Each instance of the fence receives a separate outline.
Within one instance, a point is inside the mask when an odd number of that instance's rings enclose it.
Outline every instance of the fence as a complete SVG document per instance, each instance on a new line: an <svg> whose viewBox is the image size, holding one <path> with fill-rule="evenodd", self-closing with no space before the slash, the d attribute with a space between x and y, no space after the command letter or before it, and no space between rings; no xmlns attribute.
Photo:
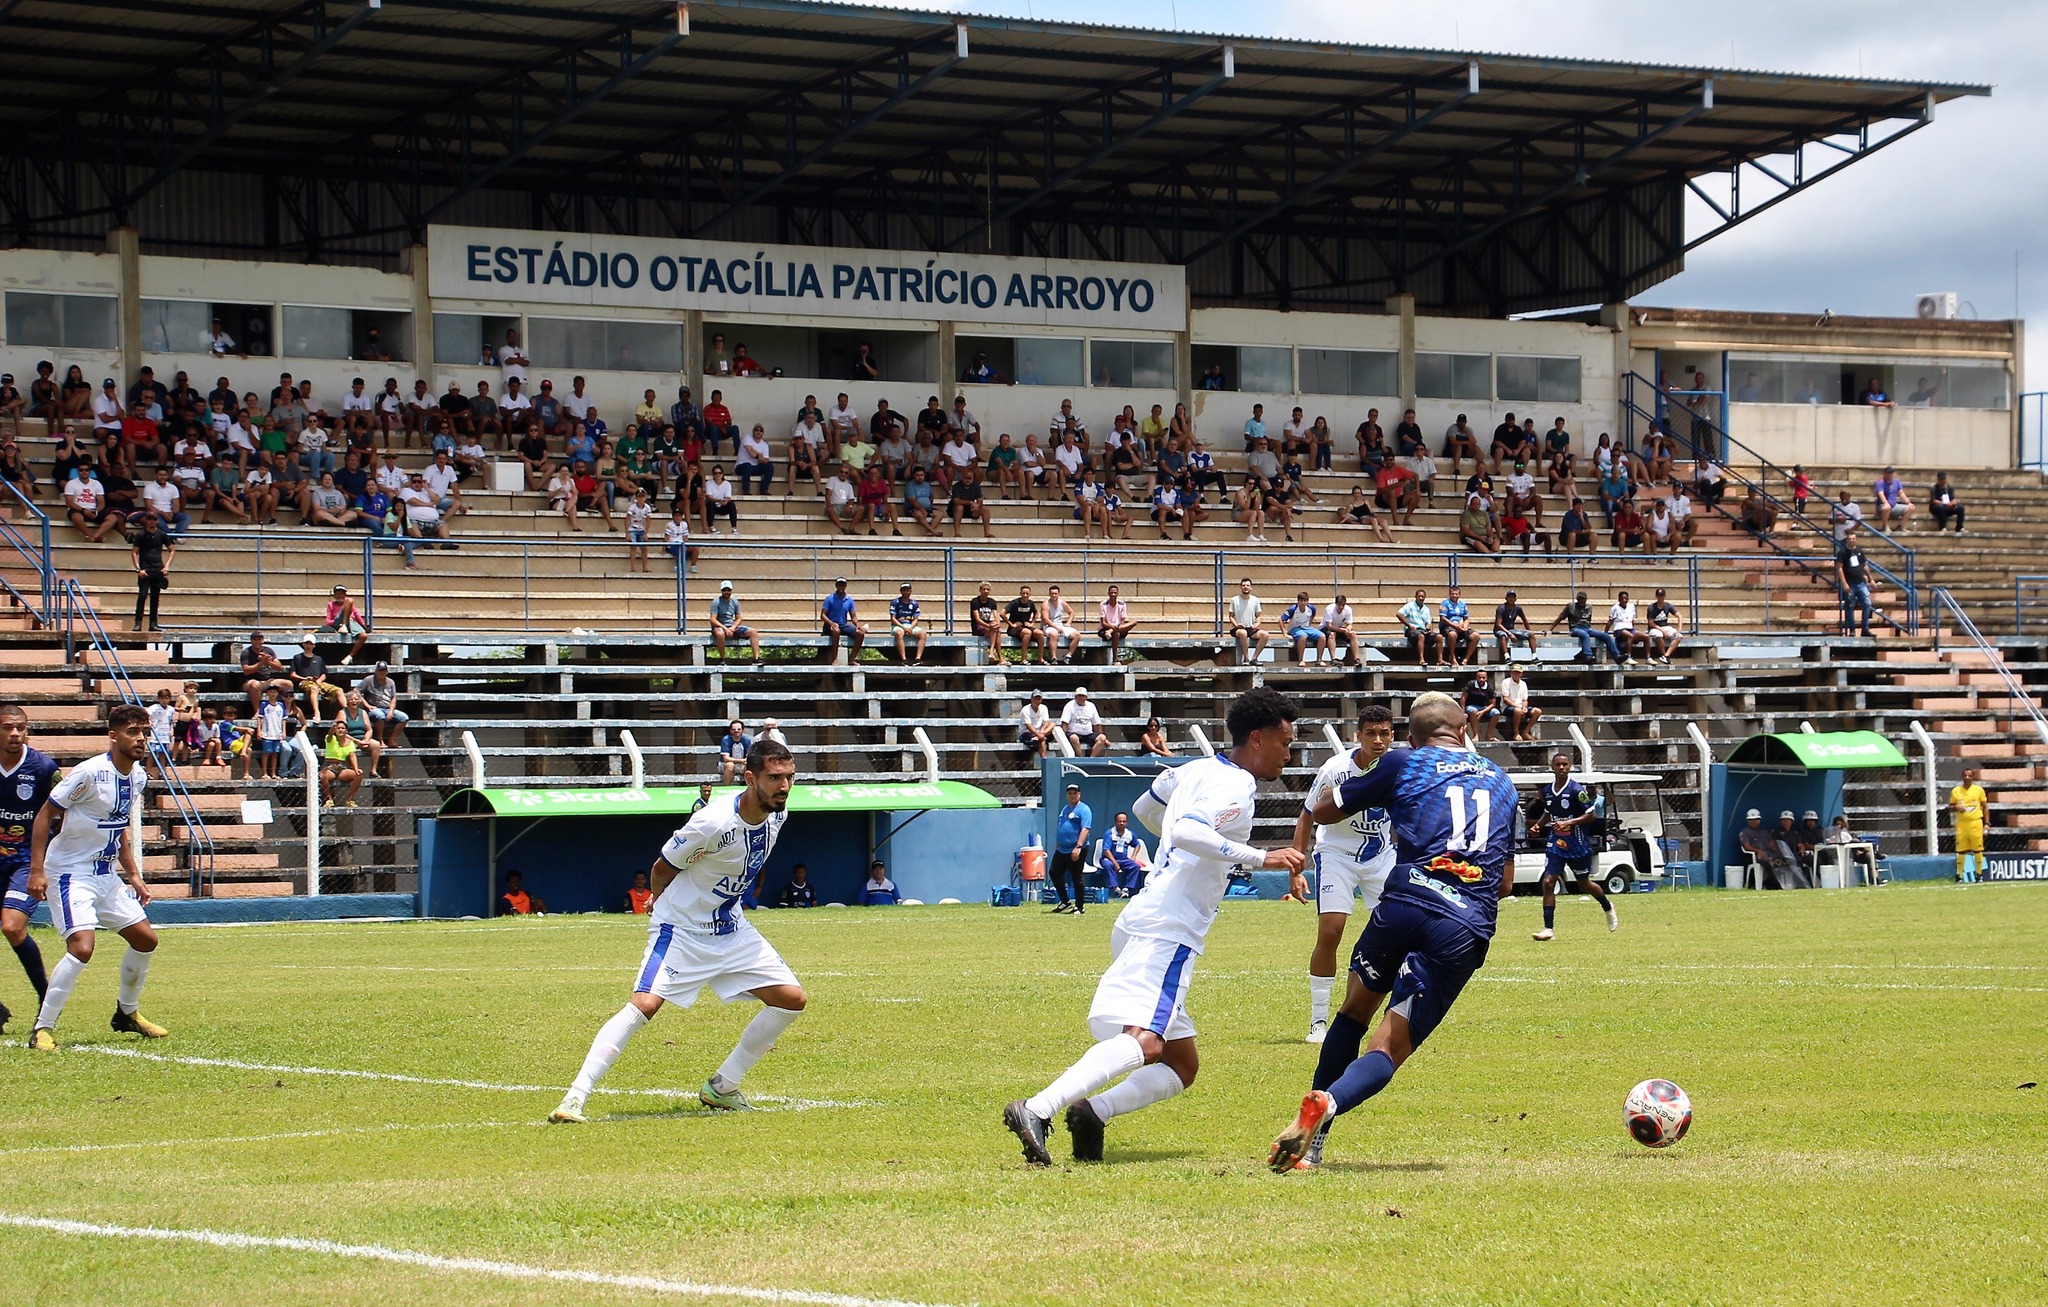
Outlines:
<svg viewBox="0 0 2048 1307"><path fill-rule="evenodd" d="M2014 597L2013 602L2014 634L2022 636L2027 634L2026 624L2028 614L2033 611L2048 607L2048 574L2021 574L2014 577Z"/></svg>
<svg viewBox="0 0 2048 1307"><path fill-rule="evenodd" d="M2048 391L2022 392L2018 397L2020 421L2020 467L2028 470L2048 471L2048 428L2044 428L2044 418L2048 418Z"/></svg>
<svg viewBox="0 0 2048 1307"><path fill-rule="evenodd" d="M2036 705L2033 693L2008 667L2001 651L1984 637L1967 613L1946 588L1936 586L1931 593L1936 654L1942 649L1942 618L1945 613L1953 617L1957 629L2000 677L2006 694L2007 729L2012 729L2023 714L2027 718L2044 745L2048 745L2048 721Z"/></svg>
<svg viewBox="0 0 2048 1307"><path fill-rule="evenodd" d="M118 651L77 580L67 577L55 589L68 663L78 663L82 657L96 657L124 703L140 707L146 706L121 662ZM213 881L215 848L202 814L182 780L167 748L152 737L148 750L166 793L171 797L176 821L184 826L187 868L192 896L199 897Z"/></svg>
<svg viewBox="0 0 2048 1307"><path fill-rule="evenodd" d="M19 507L27 513L26 530L9 519L0 516L0 542L35 575L32 597L0 572L0 585L46 629L54 624L57 603L56 578L51 555L51 523L46 513L10 482L1 481L0 503Z"/></svg>

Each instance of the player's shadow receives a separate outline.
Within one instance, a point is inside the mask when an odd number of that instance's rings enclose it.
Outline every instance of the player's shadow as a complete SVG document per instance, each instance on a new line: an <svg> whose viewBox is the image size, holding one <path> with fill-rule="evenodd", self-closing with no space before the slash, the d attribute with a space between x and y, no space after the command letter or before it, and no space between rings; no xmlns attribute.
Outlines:
<svg viewBox="0 0 2048 1307"><path fill-rule="evenodd" d="M1196 1156L1195 1151L1188 1149L1131 1149L1120 1148L1106 1152L1103 1162L1095 1165L1107 1165L1184 1160Z"/></svg>
<svg viewBox="0 0 2048 1307"><path fill-rule="evenodd" d="M1325 1161L1319 1169L1331 1172L1381 1173L1420 1173L1441 1172L1448 1169L1445 1163L1434 1161L1389 1162L1360 1161Z"/></svg>

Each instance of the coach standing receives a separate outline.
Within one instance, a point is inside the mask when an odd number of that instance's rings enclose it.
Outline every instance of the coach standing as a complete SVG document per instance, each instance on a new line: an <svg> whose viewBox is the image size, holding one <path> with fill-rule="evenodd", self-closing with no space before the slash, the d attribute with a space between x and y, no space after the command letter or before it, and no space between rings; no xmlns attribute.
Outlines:
<svg viewBox="0 0 2048 1307"><path fill-rule="evenodd" d="M1080 914L1085 912L1085 850L1092 824L1092 810L1082 801L1079 784L1070 783L1066 788L1066 801L1059 814L1055 849L1049 876L1060 901L1052 912ZM1069 882L1072 888L1071 900L1069 894Z"/></svg>

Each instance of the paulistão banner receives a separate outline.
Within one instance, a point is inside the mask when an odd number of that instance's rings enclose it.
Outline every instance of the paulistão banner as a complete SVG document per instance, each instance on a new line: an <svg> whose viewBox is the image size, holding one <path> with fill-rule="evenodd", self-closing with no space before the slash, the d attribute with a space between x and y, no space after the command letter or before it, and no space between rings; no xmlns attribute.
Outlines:
<svg viewBox="0 0 2048 1307"><path fill-rule="evenodd" d="M1180 266L898 251L883 251L437 226L429 230L429 289L434 298L705 311L726 315L779 314L894 320L949 320L978 323L1179 331L1187 326L1186 280Z"/></svg>

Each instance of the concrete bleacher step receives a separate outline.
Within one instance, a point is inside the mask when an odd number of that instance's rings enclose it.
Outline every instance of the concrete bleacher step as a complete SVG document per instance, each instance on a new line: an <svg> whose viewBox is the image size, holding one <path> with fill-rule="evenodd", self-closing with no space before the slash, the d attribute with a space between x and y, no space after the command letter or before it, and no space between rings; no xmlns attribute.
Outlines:
<svg viewBox="0 0 2048 1307"><path fill-rule="evenodd" d="M265 827L258 825L223 824L217 825L208 823L204 828L206 835L212 839L216 846L227 843L251 843L260 841L265 838ZM192 837L193 828L180 824L170 826L168 838L175 843L182 844Z"/></svg>
<svg viewBox="0 0 2048 1307"><path fill-rule="evenodd" d="M227 812L240 813L243 796L236 793L201 792L188 792L189 800L193 808L202 813ZM154 799L157 811L175 813L179 808L174 796L159 792Z"/></svg>
<svg viewBox="0 0 2048 1307"><path fill-rule="evenodd" d="M217 853L214 858L214 868L216 872L275 870L280 863L275 853ZM178 863L178 856L171 854L145 854L143 870L146 878L151 873L170 874L185 870Z"/></svg>

